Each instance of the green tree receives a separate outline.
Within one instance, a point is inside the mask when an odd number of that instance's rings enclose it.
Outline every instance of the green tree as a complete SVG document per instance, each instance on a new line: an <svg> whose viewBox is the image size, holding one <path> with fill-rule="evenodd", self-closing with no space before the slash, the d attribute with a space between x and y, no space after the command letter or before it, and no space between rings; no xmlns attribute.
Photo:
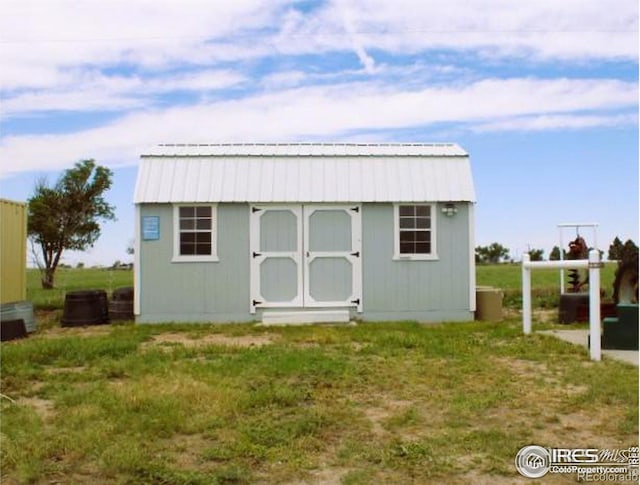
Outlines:
<svg viewBox="0 0 640 485"><path fill-rule="evenodd" d="M544 250L542 249L531 249L529 250L530 260L533 261L542 261L544 258Z"/></svg>
<svg viewBox="0 0 640 485"><path fill-rule="evenodd" d="M628 239L624 244L620 252L620 256L619 260L632 260L636 259L639 251L638 247L632 239Z"/></svg>
<svg viewBox="0 0 640 485"><path fill-rule="evenodd" d="M551 251L549 256L549 260L552 261L559 261L561 258L561 251L559 247L558 246L554 246ZM566 257L566 251L563 251L562 256L563 254L563 260L565 255Z"/></svg>
<svg viewBox="0 0 640 485"><path fill-rule="evenodd" d="M607 259L611 261L617 261L622 259L623 249L624 251L624 245L617 235L609 247Z"/></svg>
<svg viewBox="0 0 640 485"><path fill-rule="evenodd" d="M41 271L42 288L49 289L54 288L54 276L64 250L77 250L81 251L93 246L100 234L99 220L115 220L114 207L106 202L103 195L112 185L112 172L107 168L96 165L95 161L90 159L77 162L73 169L67 169L52 188L44 179L37 182L34 195L28 200L28 234L36 246L40 248L43 260L38 265Z"/></svg>
<svg viewBox="0 0 640 485"><path fill-rule="evenodd" d="M483 263L498 263L504 260L508 260L509 256L509 250L500 244L495 242L488 246L480 246L476 247L475 254L476 262Z"/></svg>

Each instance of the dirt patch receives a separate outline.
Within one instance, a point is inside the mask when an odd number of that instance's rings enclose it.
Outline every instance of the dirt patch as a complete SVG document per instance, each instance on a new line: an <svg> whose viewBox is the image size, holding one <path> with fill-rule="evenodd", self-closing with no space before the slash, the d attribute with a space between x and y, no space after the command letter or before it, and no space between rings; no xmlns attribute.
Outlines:
<svg viewBox="0 0 640 485"><path fill-rule="evenodd" d="M384 400L380 406L375 406L365 407L363 411L365 415L371 423L373 435L381 436L387 433L384 427L385 422L410 408L414 404L412 401L387 399L389 400Z"/></svg>
<svg viewBox="0 0 640 485"><path fill-rule="evenodd" d="M55 327L44 330L38 333L37 337L49 339L71 337L89 337L104 336L111 333L111 325L89 325L91 326L73 327Z"/></svg>
<svg viewBox="0 0 640 485"><path fill-rule="evenodd" d="M164 347L175 345L180 345L191 348L218 345L246 348L253 347L257 347L272 344L279 336L270 334L234 336L230 336L222 334L210 334L195 336L185 333L164 333L159 335L154 336L152 340L143 344L143 348L153 346Z"/></svg>
<svg viewBox="0 0 640 485"><path fill-rule="evenodd" d="M48 421L52 419L55 415L54 404L52 401L36 397L23 397L16 400L16 404L33 408L40 418L44 421Z"/></svg>
<svg viewBox="0 0 640 485"><path fill-rule="evenodd" d="M321 468L310 472L310 477L305 480L294 482L301 485L340 485L342 482L342 478L350 471L347 469L337 467L335 468Z"/></svg>
<svg viewBox="0 0 640 485"><path fill-rule="evenodd" d="M86 372L89 368L86 366L74 366L70 367L50 367L45 370L46 373L54 375L61 374L76 374Z"/></svg>

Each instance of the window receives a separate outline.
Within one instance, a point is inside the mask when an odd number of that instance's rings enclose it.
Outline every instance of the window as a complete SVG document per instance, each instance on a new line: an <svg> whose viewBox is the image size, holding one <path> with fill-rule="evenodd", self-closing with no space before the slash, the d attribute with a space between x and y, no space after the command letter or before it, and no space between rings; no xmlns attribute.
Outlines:
<svg viewBox="0 0 640 485"><path fill-rule="evenodd" d="M217 261L215 234L214 228L215 224L216 207L211 205L181 205L174 207L174 226L175 230L174 249L174 261Z"/></svg>
<svg viewBox="0 0 640 485"><path fill-rule="evenodd" d="M431 204L397 204L394 209L395 213L395 229L394 242L395 250L394 259L437 259L435 248L435 210Z"/></svg>

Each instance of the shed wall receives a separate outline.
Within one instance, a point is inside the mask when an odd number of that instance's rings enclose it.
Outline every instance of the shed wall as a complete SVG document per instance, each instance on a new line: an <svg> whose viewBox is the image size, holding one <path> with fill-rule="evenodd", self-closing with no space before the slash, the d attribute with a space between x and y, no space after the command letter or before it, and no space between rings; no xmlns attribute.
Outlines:
<svg viewBox="0 0 640 485"><path fill-rule="evenodd" d="M473 319L473 313L470 309L470 272L475 270L469 264L470 239L469 230L470 204L458 203L458 213L453 217L446 217L440 211L438 205L436 230L438 261L405 261L392 259L394 250L393 231L394 223L393 204L364 204L363 209L362 233L363 247L363 292L364 312L361 317L366 320L403 320L436 321L466 320Z"/></svg>
<svg viewBox="0 0 640 485"><path fill-rule="evenodd" d="M247 204L220 204L217 211L218 249L219 262L201 263L172 263L173 245L173 210L170 204L142 205L139 216L160 216L160 239L153 241L140 241L140 313L139 322L187 322L207 321L211 322L248 321L256 318L249 313L249 213Z"/></svg>
<svg viewBox="0 0 640 485"><path fill-rule="evenodd" d="M0 199L0 303L14 302L26 300L26 256L27 220L25 204Z"/></svg>
<svg viewBox="0 0 640 485"><path fill-rule="evenodd" d="M222 203L217 206L218 262L198 263L172 263L173 243L173 212L171 204L144 204L140 206L140 217L157 215L160 219L160 240L139 242L140 322L197 321L219 322L234 321L249 321L260 318L260 313L249 314L250 285L249 252L249 204ZM470 239L469 228L470 204L457 203L458 213L452 218L445 217L437 209L437 261L393 261L394 216L392 204L369 203L362 206L362 229L363 313L354 315L365 320L404 320L437 321L473 319L469 304L470 286L470 272L475 271L469 264Z"/></svg>

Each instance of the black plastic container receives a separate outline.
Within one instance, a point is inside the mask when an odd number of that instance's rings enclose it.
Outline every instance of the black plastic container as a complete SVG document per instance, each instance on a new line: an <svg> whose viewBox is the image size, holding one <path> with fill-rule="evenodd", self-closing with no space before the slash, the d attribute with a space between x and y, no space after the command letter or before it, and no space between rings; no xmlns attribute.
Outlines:
<svg viewBox="0 0 640 485"><path fill-rule="evenodd" d="M64 308L61 323L62 327L106 324L109 323L108 304L106 292L103 290L85 290L66 293Z"/></svg>

